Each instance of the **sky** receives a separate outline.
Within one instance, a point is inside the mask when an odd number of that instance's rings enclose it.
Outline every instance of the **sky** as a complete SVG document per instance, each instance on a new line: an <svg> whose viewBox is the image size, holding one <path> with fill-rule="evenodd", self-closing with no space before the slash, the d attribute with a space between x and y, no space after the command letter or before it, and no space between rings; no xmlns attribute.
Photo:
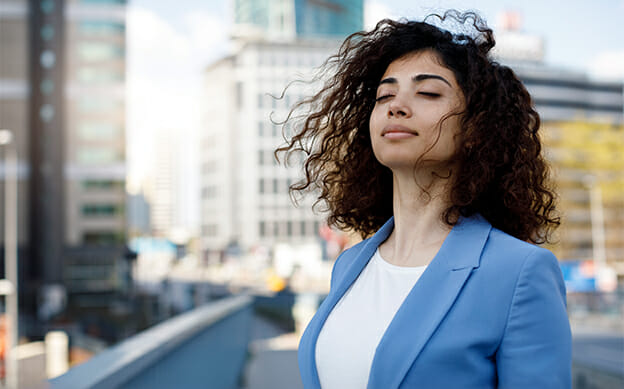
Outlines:
<svg viewBox="0 0 624 389"><path fill-rule="evenodd" d="M150 152L155 133L161 131L174 131L182 141L181 149L188 151L181 154L183 181L190 183L180 188L183 208L179 210L179 223L195 225L199 222L198 193L198 139L201 121L202 81L202 71L207 65L225 55L232 49L228 40L232 17L232 0L128 0L127 40L127 84L128 190L137 193L153 173L154 157ZM386 17L395 18L421 19L429 13L452 8L478 11L496 32L498 15L504 11L519 12L523 21L521 31L543 37L545 45L545 63L551 66L584 72L594 78L624 81L624 0L540 0L422 0L365 0L365 28L370 28L379 20Z"/></svg>

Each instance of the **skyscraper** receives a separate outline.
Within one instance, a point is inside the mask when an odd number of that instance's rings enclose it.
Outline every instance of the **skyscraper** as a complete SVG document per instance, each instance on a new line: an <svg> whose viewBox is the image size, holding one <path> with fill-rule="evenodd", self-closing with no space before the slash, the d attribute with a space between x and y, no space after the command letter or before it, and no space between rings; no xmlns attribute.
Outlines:
<svg viewBox="0 0 624 389"><path fill-rule="evenodd" d="M205 73L204 127L201 146L201 230L202 246L205 251L219 251L234 243L248 249L260 243L268 246L280 242L301 243L318 241L318 231L324 216L311 212L312 196L304 200L298 208L294 208L288 193L288 186L301 178L300 165L287 169L277 164L273 157L273 150L283 142L281 126L270 119L283 118L291 107L319 85L294 84L288 88L282 98L278 98L288 83L298 78L320 64L335 51L346 36L363 28L363 1L316 1L308 0L256 1L238 0L234 3L235 26L233 35L240 47L235 53L212 64Z"/></svg>
<svg viewBox="0 0 624 389"><path fill-rule="evenodd" d="M274 40L286 40L318 38L343 38L352 33L361 30L363 25L363 0L234 0L234 37L255 38L262 37Z"/></svg>
<svg viewBox="0 0 624 389"><path fill-rule="evenodd" d="M117 291L119 283L115 273L118 260L122 260L125 237L125 80L125 0L6 0L0 4L0 127L11 129L16 135L20 160L20 200L19 204L21 296L22 311L31 323L52 318L64 310L63 302L54 296L65 295L70 305L84 298L84 293Z"/></svg>
<svg viewBox="0 0 624 389"><path fill-rule="evenodd" d="M559 208L563 223L557 231L557 242L550 247L561 260L583 260L592 259L610 265L620 276L624 276L624 216L621 193L624 183L624 160L620 157L624 152L624 86L621 82L593 80L582 72L549 67L543 63L543 43L541 38L520 32L520 16L516 14L504 14L498 24L507 29L497 33L497 51L501 60L513 68L530 93L542 122L542 134L546 156L551 164L559 199Z"/></svg>

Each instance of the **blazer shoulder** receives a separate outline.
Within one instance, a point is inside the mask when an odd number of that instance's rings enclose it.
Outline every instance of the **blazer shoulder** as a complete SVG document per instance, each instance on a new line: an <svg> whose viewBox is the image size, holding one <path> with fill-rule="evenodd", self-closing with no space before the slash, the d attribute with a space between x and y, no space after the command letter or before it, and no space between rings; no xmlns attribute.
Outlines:
<svg viewBox="0 0 624 389"><path fill-rule="evenodd" d="M550 272L553 271L560 272L559 266L559 262L554 254L546 248L523 241L492 227L481 256L480 265L482 275L492 277L492 282L498 283L503 281L515 283L521 272L544 271Z"/></svg>
<svg viewBox="0 0 624 389"><path fill-rule="evenodd" d="M348 266L353 260L359 254L366 243L370 238L368 238L348 248L341 253L335 261L332 271L331 278L331 288L335 287L334 286L335 280L342 276Z"/></svg>
<svg viewBox="0 0 624 389"><path fill-rule="evenodd" d="M489 253L494 253L498 255L504 253L507 261L512 260L523 262L530 256L535 256L543 258L549 257L556 260L556 258L552 252L545 248L519 239L493 227L487 240L485 248Z"/></svg>

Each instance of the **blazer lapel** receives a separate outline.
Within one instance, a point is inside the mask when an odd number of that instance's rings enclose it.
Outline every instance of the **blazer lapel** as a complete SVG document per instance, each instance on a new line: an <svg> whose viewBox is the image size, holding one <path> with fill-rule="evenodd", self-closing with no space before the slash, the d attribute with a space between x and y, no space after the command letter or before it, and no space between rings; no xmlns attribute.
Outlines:
<svg viewBox="0 0 624 389"><path fill-rule="evenodd" d="M330 312L353 283L367 264L380 244L385 241L392 231L394 226L394 219L390 218L364 245L362 249L341 260L350 262L342 274L336 274L339 278L335 280L335 287L327 296L320 306L315 315L310 322L301 339L300 349L308 350L306 355L300 355L300 370L303 383L312 382L311 388L320 388L320 383L316 364L315 355L316 343L320 332Z"/></svg>
<svg viewBox="0 0 624 389"><path fill-rule="evenodd" d="M391 389L398 388L409 369L453 303L473 268L478 267L482 250L492 227L480 214L467 218L462 218L449 234L439 251L408 295L385 332L376 350L369 378L368 388L383 388Z"/></svg>

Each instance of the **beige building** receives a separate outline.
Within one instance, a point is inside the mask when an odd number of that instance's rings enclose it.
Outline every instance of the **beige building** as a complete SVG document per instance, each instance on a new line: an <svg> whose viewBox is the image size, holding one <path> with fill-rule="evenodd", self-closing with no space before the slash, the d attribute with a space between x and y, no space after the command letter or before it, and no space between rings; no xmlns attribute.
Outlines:
<svg viewBox="0 0 624 389"><path fill-rule="evenodd" d="M28 92L29 84L28 19L27 0L3 0L0 4L0 128L12 130L15 143L8 147L13 147L16 143L19 162L19 192L18 215L19 225L18 238L22 248L27 240L28 226L27 218L28 198L28 187L27 183L29 159L29 138L28 134L29 106ZM0 203L4 205L4 182L5 178L4 159L0 158ZM4 242L4 221L0 225L0 241ZM4 150L0 150L0 157L4 156ZM4 211L4 206L0 207Z"/></svg>
<svg viewBox="0 0 624 389"><path fill-rule="evenodd" d="M125 208L125 0L95 1L64 0L1 0L0 5L0 127L10 129L16 136L20 161L19 216L20 305L25 316L48 321L65 308L53 296L67 293L69 303L78 306L111 305L111 296L105 296L98 301L72 300L72 293L116 292L120 284L117 267L123 258L123 245L126 241ZM0 159L1 193L4 186L4 166ZM37 332L36 326L29 326L31 331Z"/></svg>
<svg viewBox="0 0 624 389"><path fill-rule="evenodd" d="M291 106L311 93L313 86L305 83L292 83L281 99L277 98L288 84L322 63L337 47L337 40L272 43L248 41L235 54L211 65L205 72L204 127L201 146L201 231L202 247L206 250L220 250L235 241L246 249L259 244L269 246L284 242L296 244L318 242L318 232L325 215L312 213L313 195L307 196L296 208L289 197L288 186L302 178L301 166L297 163L289 169L277 164L273 156L274 150L284 142L281 125L273 122L285 118Z"/></svg>
<svg viewBox="0 0 624 389"><path fill-rule="evenodd" d="M544 136L547 149L547 155L553 166L553 172L560 198L560 206L562 217L562 224L558 234L558 240L552 248L561 260L595 260L609 265L620 277L624 276L624 125L620 123L603 123L576 121L552 122L544 124Z"/></svg>
<svg viewBox="0 0 624 389"><path fill-rule="evenodd" d="M66 1L65 18L66 55L65 64L66 86L65 129L65 207L66 213L65 240L68 245L124 243L125 239L125 7L121 1L82 2L77 0Z"/></svg>

